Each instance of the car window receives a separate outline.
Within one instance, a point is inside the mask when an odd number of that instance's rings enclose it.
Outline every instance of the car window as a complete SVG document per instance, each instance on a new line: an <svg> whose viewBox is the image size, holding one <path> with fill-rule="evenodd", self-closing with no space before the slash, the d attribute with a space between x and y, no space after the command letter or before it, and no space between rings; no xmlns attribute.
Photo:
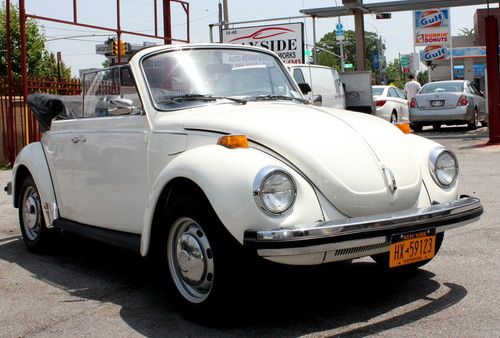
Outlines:
<svg viewBox="0 0 500 338"><path fill-rule="evenodd" d="M85 74L83 84L84 84L83 93L83 118L109 116L108 108L109 102L112 98L118 98L120 94L119 81L119 73L118 68L109 69Z"/></svg>
<svg viewBox="0 0 500 338"><path fill-rule="evenodd" d="M299 83L306 83L306 82L301 69L296 68L294 69L293 70L293 76L296 82Z"/></svg>
<svg viewBox="0 0 500 338"><path fill-rule="evenodd" d="M398 96L395 89L391 87L391 88L388 89L388 95L386 96L391 97L398 97Z"/></svg>
<svg viewBox="0 0 500 338"><path fill-rule="evenodd" d="M463 82L432 82L434 83L429 83L424 85L421 90L420 94L432 93L447 92L462 92L464 91L464 87Z"/></svg>
<svg viewBox="0 0 500 338"><path fill-rule="evenodd" d="M384 87L372 87L372 95L382 95L384 91Z"/></svg>
<svg viewBox="0 0 500 338"><path fill-rule="evenodd" d="M142 114L142 104L140 99L129 67L118 67L85 74L83 84L84 84L83 99L83 118L112 116L117 115ZM110 102L114 99L128 99L132 102L130 109L117 109L115 105Z"/></svg>
<svg viewBox="0 0 500 338"><path fill-rule="evenodd" d="M404 94L401 90L397 89L396 88L396 92L401 99L405 99L406 100L407 98L405 94L405 92Z"/></svg>
<svg viewBox="0 0 500 338"><path fill-rule="evenodd" d="M471 84L469 84L470 89L472 93L476 95L481 96L481 93L480 92L475 85Z"/></svg>

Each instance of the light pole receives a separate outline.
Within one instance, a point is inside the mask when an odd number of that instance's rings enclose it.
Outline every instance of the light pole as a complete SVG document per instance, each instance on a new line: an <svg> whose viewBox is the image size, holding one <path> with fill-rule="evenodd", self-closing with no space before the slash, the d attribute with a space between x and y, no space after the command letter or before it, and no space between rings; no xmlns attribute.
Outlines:
<svg viewBox="0 0 500 338"><path fill-rule="evenodd" d="M375 29L377 38L377 43L378 63L379 79L381 82L382 78L382 59L383 53L382 46L382 39L378 32L378 30L373 24L369 23L366 23L371 26Z"/></svg>

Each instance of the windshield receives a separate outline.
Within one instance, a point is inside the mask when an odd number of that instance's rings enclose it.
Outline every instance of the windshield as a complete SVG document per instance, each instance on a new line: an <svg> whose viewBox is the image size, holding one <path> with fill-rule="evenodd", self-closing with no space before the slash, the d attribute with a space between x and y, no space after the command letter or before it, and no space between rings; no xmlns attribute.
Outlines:
<svg viewBox="0 0 500 338"><path fill-rule="evenodd" d="M384 87L372 87L372 95L382 95L384 90Z"/></svg>
<svg viewBox="0 0 500 338"><path fill-rule="evenodd" d="M264 97L274 99L284 99L289 98L302 99L302 97L275 57L263 52L234 49L218 49L197 49L169 51L146 58L142 64L147 82L153 99L157 107L168 110L181 108L189 106L212 103L219 99L232 98L252 99Z"/></svg>
<svg viewBox="0 0 500 338"><path fill-rule="evenodd" d="M449 92L462 92L463 90L463 83L461 82L436 82L434 83L430 83L423 86L420 92L422 94L430 93Z"/></svg>

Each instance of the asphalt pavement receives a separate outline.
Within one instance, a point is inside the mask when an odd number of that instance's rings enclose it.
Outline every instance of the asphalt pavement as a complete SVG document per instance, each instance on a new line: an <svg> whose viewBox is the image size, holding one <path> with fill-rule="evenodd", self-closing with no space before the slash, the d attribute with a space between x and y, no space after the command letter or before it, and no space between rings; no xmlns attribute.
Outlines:
<svg viewBox="0 0 500 338"><path fill-rule="evenodd" d="M25 249L18 226L17 211L6 194L0 192L0 336L12 337L27 336L180 336L184 337L215 336L282 336L286 337L307 336L321 337L344 336L500 337L500 229L497 221L500 217L500 146L485 147L485 128L470 132L462 128L444 128L440 133L426 129L420 134L438 142L455 151L460 162L460 193L481 197L485 212L479 222L447 232L441 250L434 260L412 275L399 275L383 271L369 258L356 260L351 264L328 265L315 268L293 268L270 266L260 266L250 282L236 279L239 292L234 295L232 304L215 315L219 320L207 321L204 317L193 318L181 311L169 295L148 262L130 253L92 241L69 236L61 237L52 251L43 255L32 254ZM11 170L0 171L0 187L10 180Z"/></svg>

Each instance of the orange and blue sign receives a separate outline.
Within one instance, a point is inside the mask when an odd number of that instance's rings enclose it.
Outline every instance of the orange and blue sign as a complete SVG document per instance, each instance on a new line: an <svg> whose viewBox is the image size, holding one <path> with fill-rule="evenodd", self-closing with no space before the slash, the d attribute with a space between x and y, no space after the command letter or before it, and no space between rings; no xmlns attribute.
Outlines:
<svg viewBox="0 0 500 338"><path fill-rule="evenodd" d="M431 9L433 10L415 11L415 28L424 28L445 27L449 27L450 24L449 19L449 9Z"/></svg>

